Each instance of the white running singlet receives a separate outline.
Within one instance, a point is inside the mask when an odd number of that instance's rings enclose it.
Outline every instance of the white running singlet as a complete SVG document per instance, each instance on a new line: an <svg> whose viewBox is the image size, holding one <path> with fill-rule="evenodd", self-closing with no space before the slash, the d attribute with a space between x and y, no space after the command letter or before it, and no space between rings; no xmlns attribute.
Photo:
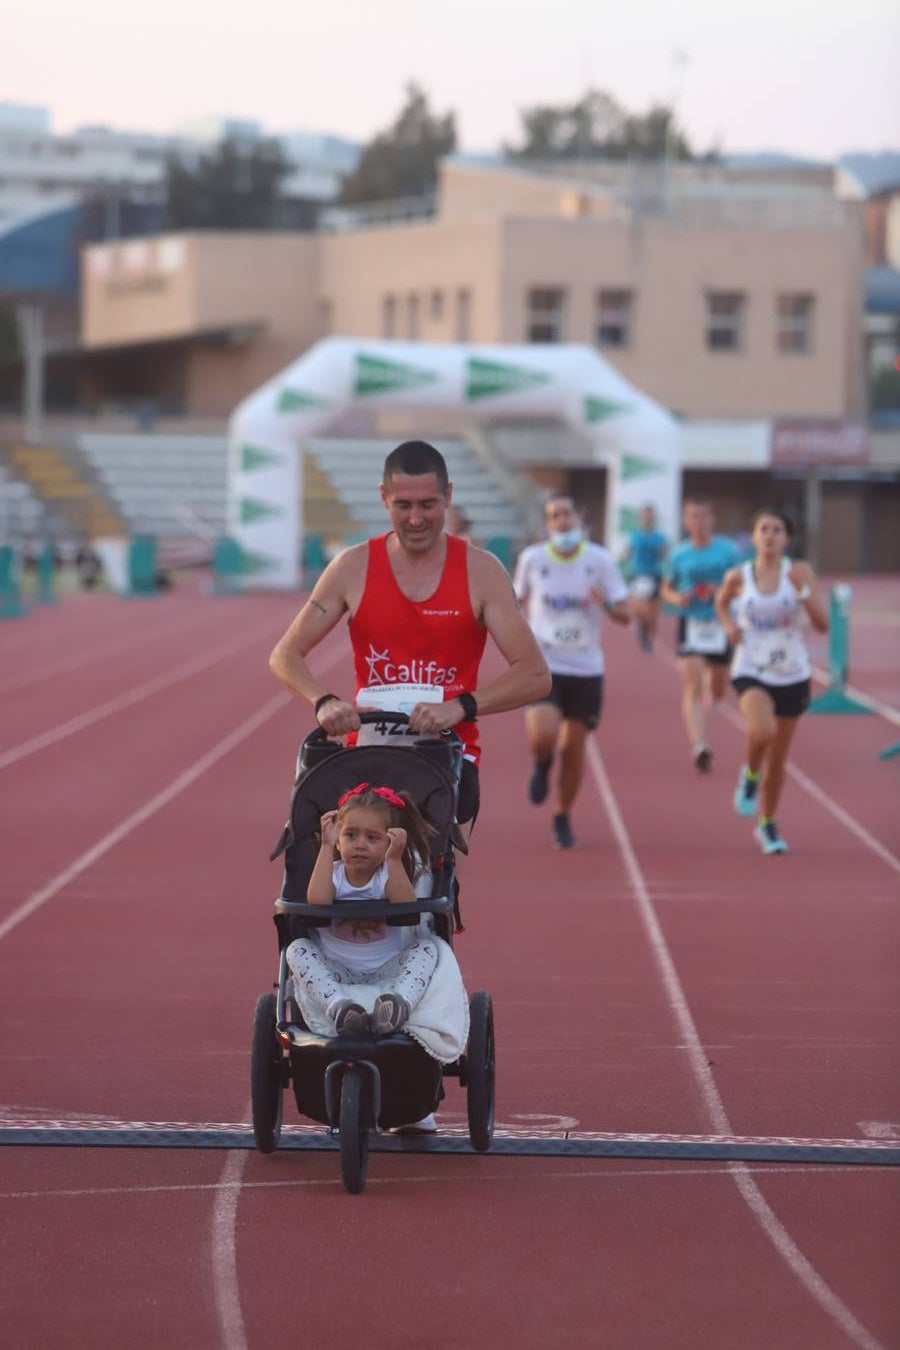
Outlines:
<svg viewBox="0 0 900 1350"><path fill-rule="evenodd" d="M531 545L521 552L515 571L514 590L520 599L526 598L526 617L553 674L597 677L605 672L600 637L603 607L589 595L593 587L598 587L610 605L628 597L628 589L611 553L605 547L583 540L575 554L565 557L557 553L549 543Z"/></svg>
<svg viewBox="0 0 900 1350"><path fill-rule="evenodd" d="M811 673L808 653L799 624L803 612L797 591L789 578L791 561L784 558L777 588L773 593L762 592L757 588L752 562L742 565L742 591L734 603L735 619L741 630L742 639L736 647L731 669L731 678L752 678L769 685L786 686L809 679Z"/></svg>

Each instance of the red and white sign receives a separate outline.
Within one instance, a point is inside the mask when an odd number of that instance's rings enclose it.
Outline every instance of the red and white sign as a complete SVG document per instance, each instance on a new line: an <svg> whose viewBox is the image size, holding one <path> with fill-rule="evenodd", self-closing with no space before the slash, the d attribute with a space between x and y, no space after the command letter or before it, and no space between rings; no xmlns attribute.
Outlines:
<svg viewBox="0 0 900 1350"><path fill-rule="evenodd" d="M778 465L856 465L868 464L870 456L868 429L863 425L832 421L793 420L774 422L771 435L771 464Z"/></svg>

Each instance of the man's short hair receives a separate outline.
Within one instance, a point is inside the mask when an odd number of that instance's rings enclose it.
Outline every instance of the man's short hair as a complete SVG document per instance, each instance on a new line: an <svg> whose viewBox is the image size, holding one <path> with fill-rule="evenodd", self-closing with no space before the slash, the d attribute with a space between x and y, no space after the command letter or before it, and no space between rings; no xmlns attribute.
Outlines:
<svg viewBox="0 0 900 1350"><path fill-rule="evenodd" d="M383 482L385 488L389 488L394 474L403 474L415 476L434 474L437 480L442 493L446 494L449 484L449 473L443 456L432 444L419 440L410 440L402 443L389 453L384 463Z"/></svg>
<svg viewBox="0 0 900 1350"><path fill-rule="evenodd" d="M557 491L549 493L545 498L543 508L545 515L553 503L558 502L567 502L575 512L580 514L579 506L575 499L570 493L563 491Z"/></svg>

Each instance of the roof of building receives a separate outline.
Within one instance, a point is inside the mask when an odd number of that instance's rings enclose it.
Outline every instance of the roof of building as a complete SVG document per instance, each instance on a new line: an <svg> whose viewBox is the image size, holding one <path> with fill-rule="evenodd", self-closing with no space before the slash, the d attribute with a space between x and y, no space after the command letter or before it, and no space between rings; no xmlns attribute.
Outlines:
<svg viewBox="0 0 900 1350"><path fill-rule="evenodd" d="M876 153L853 153L842 156L839 163L844 173L852 178L858 186L862 196L869 197L900 188L900 151L884 151Z"/></svg>
<svg viewBox="0 0 900 1350"><path fill-rule="evenodd" d="M82 199L73 199L14 219L0 226L0 295L21 296L59 292L75 295L79 282L79 255L82 244L104 238L105 231L103 203ZM120 204L119 234L124 237L159 230L161 222L161 210L156 204L125 202Z"/></svg>

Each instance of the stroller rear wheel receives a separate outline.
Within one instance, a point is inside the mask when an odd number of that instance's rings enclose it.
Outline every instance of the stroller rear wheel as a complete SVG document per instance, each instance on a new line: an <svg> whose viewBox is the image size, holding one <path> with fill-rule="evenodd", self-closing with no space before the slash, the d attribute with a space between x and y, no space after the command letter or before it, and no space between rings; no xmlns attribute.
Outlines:
<svg viewBox="0 0 900 1350"><path fill-rule="evenodd" d="M342 1176L346 1190L352 1194L362 1193L367 1175L369 1136L369 1112L365 1086L362 1073L357 1069L350 1067L345 1071L341 1086L339 1130Z"/></svg>
<svg viewBox="0 0 900 1350"><path fill-rule="evenodd" d="M275 1035L276 1017L276 1000L273 992L261 994L255 1007L251 1053L251 1097L253 1129L257 1149L263 1153L273 1153L277 1147L281 1136L283 1108L283 1077L281 1052Z"/></svg>
<svg viewBox="0 0 900 1350"><path fill-rule="evenodd" d="M470 998L470 1026L466 1054L467 1110L470 1142L476 1151L487 1151L492 1144L494 1124L495 1056L492 1004L490 993L478 990Z"/></svg>

